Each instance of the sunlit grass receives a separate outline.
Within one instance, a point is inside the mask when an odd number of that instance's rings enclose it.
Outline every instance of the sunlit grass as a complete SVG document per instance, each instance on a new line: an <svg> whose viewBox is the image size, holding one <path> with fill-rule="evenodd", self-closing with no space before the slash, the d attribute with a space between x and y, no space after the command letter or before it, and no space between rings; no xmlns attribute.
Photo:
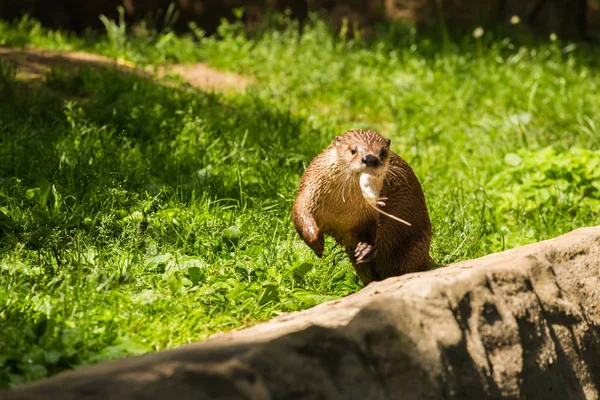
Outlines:
<svg viewBox="0 0 600 400"><path fill-rule="evenodd" d="M76 37L46 30L30 19L14 24L0 22L0 41L6 45L93 51L142 64L203 60L221 68L251 75L259 83L243 93L216 94L183 87L172 87L130 75L91 69L53 71L41 86L16 81L13 67L0 63L0 323L0 386L12 385L104 359L153 351L205 338L212 333L247 326L283 312L301 309L357 291L361 287L347 260L330 241L326 259L318 261L294 232L288 215L303 168L337 134L354 127L377 129L392 139L392 149L411 163L424 187L434 227L432 254L438 263L450 263L549 238L581 226L597 224L600 209L598 113L600 109L596 51L558 42L526 46L489 32L476 40L471 35L443 46L407 27L391 27L375 42L340 38L319 21L313 21L300 33L294 23L282 19L278 29L265 29L249 40L238 22L222 24L218 38L205 38L199 30L184 38L169 33L122 31L114 21L105 23L112 36Z"/></svg>

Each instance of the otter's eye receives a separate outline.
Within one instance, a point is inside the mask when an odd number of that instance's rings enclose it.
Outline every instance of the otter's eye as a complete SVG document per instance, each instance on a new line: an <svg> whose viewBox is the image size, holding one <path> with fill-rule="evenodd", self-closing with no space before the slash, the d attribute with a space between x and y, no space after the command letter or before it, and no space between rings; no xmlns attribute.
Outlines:
<svg viewBox="0 0 600 400"><path fill-rule="evenodd" d="M381 150L380 155L381 158L385 157L387 153L385 149L383 150Z"/></svg>
<svg viewBox="0 0 600 400"><path fill-rule="evenodd" d="M354 148L350 148L350 151L352 155L356 154L357 152L358 151Z"/></svg>

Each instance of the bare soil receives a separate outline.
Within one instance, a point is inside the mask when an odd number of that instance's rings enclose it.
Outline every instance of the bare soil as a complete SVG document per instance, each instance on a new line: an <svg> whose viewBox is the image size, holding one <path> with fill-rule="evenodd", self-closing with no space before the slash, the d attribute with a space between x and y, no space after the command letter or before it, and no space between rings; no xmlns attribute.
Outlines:
<svg viewBox="0 0 600 400"><path fill-rule="evenodd" d="M124 60L118 60L103 56L82 52L58 51L41 50L30 48L19 49L0 47L0 57L15 64L17 71L17 79L29 81L41 80L51 69L56 67L77 69L82 67L111 68L127 72L140 74L149 77L165 78L174 75L179 76L190 85L205 90L212 90L225 91L230 90L243 91L251 81L247 78L234 73L222 71L212 68L203 63L187 64L177 64L159 67L156 71L139 67L132 63Z"/></svg>

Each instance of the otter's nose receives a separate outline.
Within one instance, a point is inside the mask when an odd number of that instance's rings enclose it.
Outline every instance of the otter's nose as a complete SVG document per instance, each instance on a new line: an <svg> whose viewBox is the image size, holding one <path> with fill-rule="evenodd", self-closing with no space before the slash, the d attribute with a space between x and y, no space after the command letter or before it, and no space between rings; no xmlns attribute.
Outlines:
<svg viewBox="0 0 600 400"><path fill-rule="evenodd" d="M378 166L380 161L379 160L376 156L369 154L370 155L366 155L362 160L362 164L363 163L368 166L373 167L374 167Z"/></svg>

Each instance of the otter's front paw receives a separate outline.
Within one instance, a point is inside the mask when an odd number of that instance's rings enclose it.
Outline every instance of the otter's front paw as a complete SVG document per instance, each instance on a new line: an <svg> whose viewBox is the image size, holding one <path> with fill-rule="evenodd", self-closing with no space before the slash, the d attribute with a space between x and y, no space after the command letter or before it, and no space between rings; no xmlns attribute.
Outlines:
<svg viewBox="0 0 600 400"><path fill-rule="evenodd" d="M375 256L377 251L376 246L365 242L360 242L356 247L354 255L357 263L364 263L369 262L373 260Z"/></svg>
<svg viewBox="0 0 600 400"><path fill-rule="evenodd" d="M304 239L307 244L314 252L320 259L323 255L324 247L324 236L320 229L316 228L317 229L310 229L305 232Z"/></svg>

